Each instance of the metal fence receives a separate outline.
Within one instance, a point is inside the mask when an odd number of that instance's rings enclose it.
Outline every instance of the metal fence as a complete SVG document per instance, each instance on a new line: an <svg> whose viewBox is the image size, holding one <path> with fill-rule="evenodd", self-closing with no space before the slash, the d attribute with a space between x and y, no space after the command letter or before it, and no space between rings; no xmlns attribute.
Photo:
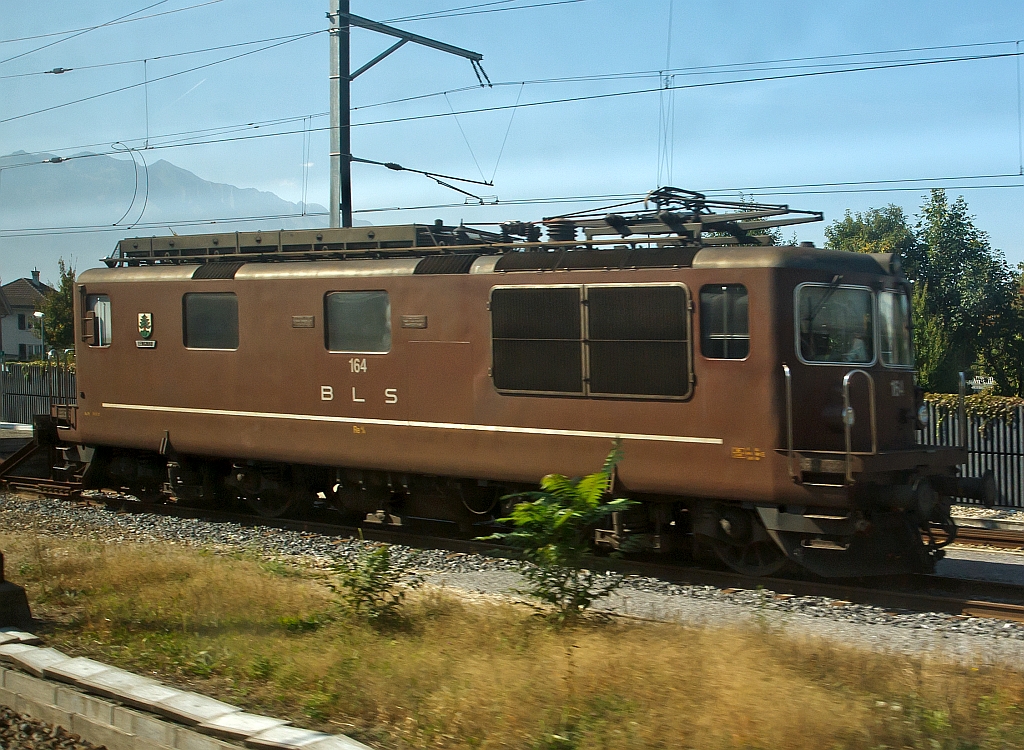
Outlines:
<svg viewBox="0 0 1024 750"><path fill-rule="evenodd" d="M4 363L0 372L0 391L2 402L2 421L31 424L33 416L41 414L49 414L51 404L76 404L76 387L74 370L62 365L53 365L10 363Z"/></svg>
<svg viewBox="0 0 1024 750"><path fill-rule="evenodd" d="M994 419L984 423L977 417L967 416L967 437L968 463L963 472L964 476L979 477L989 470L993 471L999 491L998 506L1024 507L1024 410L1018 406L1010 419ZM947 410L928 403L929 423L927 429L918 432L918 440L921 445L950 446L959 445L959 416L955 409ZM960 499L963 503L979 503L973 500Z"/></svg>

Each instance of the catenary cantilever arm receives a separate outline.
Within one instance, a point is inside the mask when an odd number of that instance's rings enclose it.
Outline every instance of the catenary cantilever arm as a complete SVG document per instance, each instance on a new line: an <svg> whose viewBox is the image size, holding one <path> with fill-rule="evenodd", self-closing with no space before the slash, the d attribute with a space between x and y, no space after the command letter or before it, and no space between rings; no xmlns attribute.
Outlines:
<svg viewBox="0 0 1024 750"><path fill-rule="evenodd" d="M483 58L482 54L471 51L408 32L352 14L347 14L349 24L395 37L400 39L436 49L444 52L463 57L479 63Z"/></svg>

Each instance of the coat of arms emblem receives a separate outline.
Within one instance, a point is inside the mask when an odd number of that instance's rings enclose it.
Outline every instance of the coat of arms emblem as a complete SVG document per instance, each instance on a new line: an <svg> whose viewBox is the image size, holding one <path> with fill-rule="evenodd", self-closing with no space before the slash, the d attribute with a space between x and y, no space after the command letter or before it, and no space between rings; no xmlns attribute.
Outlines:
<svg viewBox="0 0 1024 750"><path fill-rule="evenodd" d="M138 327L139 335L144 339L148 339L151 337L153 328L153 317L151 313L138 313Z"/></svg>

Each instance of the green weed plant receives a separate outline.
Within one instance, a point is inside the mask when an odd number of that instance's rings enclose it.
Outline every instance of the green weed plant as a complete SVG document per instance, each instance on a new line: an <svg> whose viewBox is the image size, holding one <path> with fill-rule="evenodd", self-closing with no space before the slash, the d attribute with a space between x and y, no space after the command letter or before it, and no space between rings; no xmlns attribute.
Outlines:
<svg viewBox="0 0 1024 750"><path fill-rule="evenodd" d="M420 587L423 581L422 577L413 571L414 560L408 559L399 561L392 558L390 545L382 544L362 553L352 562L342 562L334 565L334 578L329 584L347 610L355 616L378 622L393 621L398 618L399 611L408 592Z"/></svg>
<svg viewBox="0 0 1024 750"><path fill-rule="evenodd" d="M581 478L570 478L557 474L550 474L541 479L540 490L512 495L505 499L519 499L508 517L499 520L514 527L513 531L496 533L483 539L498 541L522 549L526 563L521 571L528 584L523 593L545 605L554 624L563 626L577 620L598 600L608 596L621 586L624 576L586 569L584 565L592 550L593 530L614 513L625 511L637 503L624 498L606 499L612 489L615 468L624 455L617 441L599 471Z"/></svg>

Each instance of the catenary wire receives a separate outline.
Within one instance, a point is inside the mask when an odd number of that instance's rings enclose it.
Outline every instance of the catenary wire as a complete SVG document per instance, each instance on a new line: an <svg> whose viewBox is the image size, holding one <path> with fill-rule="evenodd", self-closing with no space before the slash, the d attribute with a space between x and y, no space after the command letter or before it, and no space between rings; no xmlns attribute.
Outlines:
<svg viewBox="0 0 1024 750"><path fill-rule="evenodd" d="M841 70L809 72L784 75L753 77L678 85L671 87L676 90L688 90L749 83L789 80L880 70L1015 57L1016 52L987 55L913 62L869 65ZM658 93L664 89L659 87L559 98L508 105L500 105L455 111L456 115L476 114L552 105L611 99L629 96ZM275 137L299 134L302 130L289 130L273 133L265 133L151 146L151 148L172 148ZM436 112L355 123L351 127L358 127L411 122L452 116L453 112ZM321 126L310 131L328 131L330 126Z"/></svg>
<svg viewBox="0 0 1024 750"><path fill-rule="evenodd" d="M70 40L104 27L108 26L168 2L170 0L158 0L158 1L133 12L123 15L102 24L81 30L35 48L19 53L7 58L0 60L0 65L27 56Z"/></svg>
<svg viewBox="0 0 1024 750"><path fill-rule="evenodd" d="M749 63L755 65L791 61L892 54L903 52L1014 44L1018 43L1011 40L983 42L964 45L948 45L935 47L908 48L812 57L782 59ZM524 85L601 80L612 80L623 77L648 77L670 71L634 71L630 72L519 81L497 82L494 86ZM303 120L307 117L327 117L329 112L322 112L309 115L300 115L276 119L165 134L155 138L167 138L219 131L222 133ZM353 108L353 111L363 109L401 103L453 93L480 89L475 85L445 91L384 101ZM710 67L736 67L747 63L728 63L698 68L681 68L671 71L677 74L706 69ZM60 148L42 149L46 151L67 151L106 145L109 141ZM924 59L927 62L947 62L950 58ZM516 108L520 106L517 99Z"/></svg>
<svg viewBox="0 0 1024 750"><path fill-rule="evenodd" d="M531 85L602 81L659 77L666 74L683 75L703 75L774 70L799 69L807 67L820 67L815 65L774 68L758 68L753 66L832 60L843 58L892 55L913 52L933 51L995 46L1018 45L1016 50L1019 54L1019 42L1015 40L1005 40L965 44L883 50L755 61L736 63L724 63L709 65L657 70L646 70L559 77L521 81L495 82L493 86ZM467 91L477 90L479 86L467 86L449 90L394 99L354 107L352 111L407 102ZM946 58L913 58L901 61L879 61L886 62L940 61ZM837 62L832 65L851 64Z"/></svg>
<svg viewBox="0 0 1024 750"><path fill-rule="evenodd" d="M150 57L86 65L78 65L66 68L58 68L62 73L149 62L159 60L205 53L215 51L284 40L297 39L304 36L306 32L297 34L280 36L216 46L199 49L161 55L155 55ZM0 76L0 80L53 74L55 70L46 70Z"/></svg>
<svg viewBox="0 0 1024 750"><path fill-rule="evenodd" d="M845 70L798 74L790 76L772 76L753 79L727 81L681 86L676 88L694 88L712 85L724 85L762 80L776 80L783 78L806 77L812 75L824 75L847 72L857 72L863 70L873 70L916 65L955 62L1002 57L1016 56L1016 52L1007 54L989 55L895 64L871 65ZM841 184L882 184L886 182L912 182L908 181L876 181L868 183L826 183L832 186L829 190L811 191L805 189L798 193L774 193L778 194L810 194L832 192L887 192L897 190L920 190L924 188L906 187L839 189L835 187ZM557 103L615 96L621 96L658 91L661 89L652 89L647 91L633 91L582 97L575 97L545 102L535 102L524 105L512 105L516 109L522 106L537 106L541 104ZM731 189L723 192L751 192L768 190L785 188L794 189L808 187L815 187L815 184L806 186L780 186L764 188L747 188ZM966 185L964 186L950 186L949 189L1015 188L1022 185ZM987 177L1005 177L1018 175L978 175L951 179L981 179ZM445 116L445 113L408 118L397 118L397 121L406 121L410 119L424 119L430 117ZM479 111L492 111L496 109L509 109L509 106L466 111L458 114L466 114ZM235 221L262 220L261 217L240 219L229 219ZM289 133L278 133L274 134L260 134L259 138L275 135L285 135ZM73 228L59 228L53 227L52 231L68 231ZM934 181L947 180L951 178L923 178ZM388 209L364 209L361 211L386 210L399 210L396 208ZM205 222L230 221L227 218L220 220L204 220ZM513 205L515 202L503 201L504 205ZM176 145L199 145L199 142L191 144L185 143ZM155 226L162 226L167 222L158 222ZM381 123L359 123L360 125ZM466 204L451 204L457 206L463 206ZM5 230L4 235L9 236L9 232ZM185 221L176 225L186 225ZM10 166L29 166L27 164ZM561 202L570 202L570 198ZM287 119L302 119L300 118L283 118ZM328 128L320 128L317 130L325 130ZM225 140L238 140L236 139L221 139Z"/></svg>
<svg viewBox="0 0 1024 750"><path fill-rule="evenodd" d="M182 12L223 2L223 0L208 0L204 2L176 9L134 18L128 18L94 26L46 33L22 37L0 40L0 44L13 43L56 36L62 36L78 32L95 30L99 28L129 23Z"/></svg>
<svg viewBox="0 0 1024 750"><path fill-rule="evenodd" d="M571 4L590 1L588 0L549 0L545 2L535 3L527 5L502 8L494 8L482 9L486 6L500 4L502 3L486 3L476 6L468 6L461 8L390 19L385 22L394 23L442 19L463 16L512 11ZM482 8L476 11L472 8Z"/></svg>
<svg viewBox="0 0 1024 750"><path fill-rule="evenodd" d="M1015 56L1017 53L1002 53L997 55L975 56L964 58L952 58L929 62L890 64L879 66L868 66L840 71L829 71L817 73L803 73L786 76L775 76L681 85L675 88L685 89L793 78L803 78L816 75L831 75L840 73L857 72L942 62L954 62ZM659 88L573 97L511 105L504 105L460 111L455 114L467 114L488 112L590 100L657 92L663 90ZM283 136L306 132L320 132L329 130L329 126L308 129L234 136L223 138L212 138L174 143L150 145L149 150L186 147ZM387 124L437 118L452 115L444 112L360 123L354 123L353 127L371 125ZM67 157L63 160L95 157L107 154L85 154ZM253 54L259 50L243 54Z"/></svg>
<svg viewBox="0 0 1024 750"><path fill-rule="evenodd" d="M490 0L489 2L479 3L467 6L463 6L424 13L416 15L386 19L384 23L395 23L410 20L415 20L437 14L463 11L500 5L507 5L517 0Z"/></svg>
<svg viewBox="0 0 1024 750"><path fill-rule="evenodd" d="M280 220L313 216L326 216L329 212L311 212L307 214L297 213L265 215L252 217L227 217L212 219L162 221L155 221L136 224L129 228L143 229L148 228L194 226L208 225L224 223L237 223L257 221L267 221ZM126 227L103 224L95 224L64 227L47 227L27 229L0 230L0 238L30 236L42 234L74 234L104 232L115 232Z"/></svg>
<svg viewBox="0 0 1024 750"><path fill-rule="evenodd" d="M436 210L455 208L465 209L482 206L557 205L573 203L618 201L623 200L642 200L646 193L601 195L513 199L478 204L465 202L409 206L394 206L357 209L352 213L364 214L403 211ZM781 187L758 187L730 188L700 191L709 196L727 196L739 194L746 196L776 196L863 193L918 192L929 188L923 187L891 187L846 189L838 188L786 192ZM179 227L275 220L316 216L327 216L328 212L309 212L304 213L281 214L251 217L227 217L212 219L169 221L156 221L137 224L133 228ZM115 231L118 227L106 225L81 225L62 227L46 227L0 230L0 239L51 234L76 234ZM1003 189L1015 189L1024 188L1024 182L1006 185L944 185L941 189L952 190ZM878 181L874 183L817 183L834 185L853 184L880 184L893 181ZM942 180L947 178L925 178L929 180ZM1006 175L1014 178L1020 175ZM969 177L952 179L973 179Z"/></svg>
<svg viewBox="0 0 1024 750"><path fill-rule="evenodd" d="M224 63L262 52L322 33L326 33L327 29L310 32L254 50L249 51L158 77L145 83L139 82L74 100L9 117L0 120L0 124L6 123L70 106L139 87Z"/></svg>
<svg viewBox="0 0 1024 750"><path fill-rule="evenodd" d="M631 194L610 194L604 195L513 199L485 203L486 207L526 205L556 205L576 203L604 203L608 201L631 200L642 200L647 194L642 192ZM795 192L770 191L757 188L741 188L699 191L709 197L722 197L740 194L745 196L800 195L811 195L857 193L875 193L917 191L929 189L924 187L914 188L894 188L838 190L826 190ZM433 210L480 207L475 203L463 202L409 206L393 206L356 209L352 213L361 214L406 211ZM1024 188L1024 182L1008 185L945 185L940 189L951 190L960 190ZM1020 177L1015 174L1011 177Z"/></svg>

